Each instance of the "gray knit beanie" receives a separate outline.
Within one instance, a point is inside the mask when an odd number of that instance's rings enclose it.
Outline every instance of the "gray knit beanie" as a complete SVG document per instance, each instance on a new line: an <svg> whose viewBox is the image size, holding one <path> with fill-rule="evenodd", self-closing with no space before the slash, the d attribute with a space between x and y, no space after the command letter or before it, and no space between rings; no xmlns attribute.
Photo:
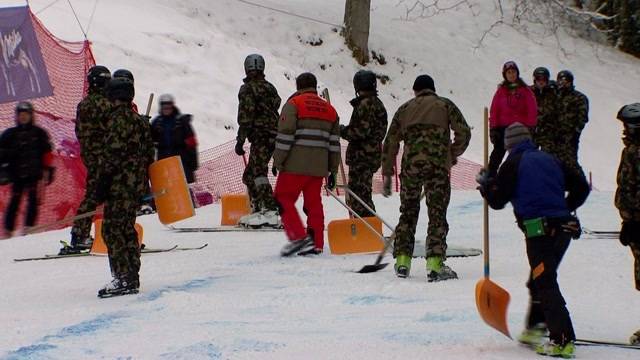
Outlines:
<svg viewBox="0 0 640 360"><path fill-rule="evenodd" d="M528 128L522 124L517 122L508 127L505 131L504 141L506 150L510 150L517 145L525 141L533 139L532 138Z"/></svg>

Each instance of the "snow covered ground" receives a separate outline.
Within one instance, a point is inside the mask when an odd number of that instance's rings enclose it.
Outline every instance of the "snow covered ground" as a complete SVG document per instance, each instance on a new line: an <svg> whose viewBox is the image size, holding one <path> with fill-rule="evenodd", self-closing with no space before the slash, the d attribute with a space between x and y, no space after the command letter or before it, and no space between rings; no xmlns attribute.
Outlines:
<svg viewBox="0 0 640 360"><path fill-rule="evenodd" d="M138 219L145 229L145 241L149 247L210 245L203 251L143 255L142 288L140 295L102 300L96 298L96 290L110 278L106 258L97 257L14 263L12 259L57 252L58 240L67 238L68 230L0 242L0 359L390 359L424 358L457 359L539 359L537 355L492 330L481 321L475 308L474 285L482 276L482 257L448 260L462 279L428 285L422 259L415 259L412 277L406 280L396 279L391 268L370 275L351 272L375 260L373 255L331 256L328 252L318 258L280 258L277 254L285 239L281 233L175 234L161 226L154 215ZM560 280L579 337L625 341L639 326L640 298L632 287L632 256L615 240L584 239L573 242L561 269ZM525 283L527 268L523 242L509 210L492 213L492 278L511 292L510 325L513 333L520 332L527 302ZM475 192L455 192L450 210L451 232L449 242L453 246L481 247L481 200ZM580 213L585 226L601 230L613 230L618 221L611 205L612 193L595 193ZM579 359L637 359L637 351L606 348L578 348ZM219 206L200 208L197 216L180 225L216 226L219 222ZM374 199L391 223L397 220L398 196ZM325 198L328 220L347 216L333 199ZM426 216L424 208L417 238L424 242Z"/></svg>
<svg viewBox="0 0 640 360"><path fill-rule="evenodd" d="M351 79L358 67L332 26L276 12L237 0L112 0L108 1L74 0L73 4L90 39L98 62L107 65L113 70L122 67L130 68L136 76L137 103L145 105L149 93L173 92L182 110L195 114L195 124L203 149L234 138L238 88L244 75L242 67L244 56L257 51L266 57L268 79L273 81L284 100L294 91L294 76L304 71L314 71L323 85L332 89L332 99L341 114L342 122L347 122L351 111L348 101L353 95ZM501 76L501 65L508 60L518 61L525 81L530 81L533 68L546 64L554 73L567 67L575 73L577 87L591 98L591 120L584 133L581 155L585 169L593 172L596 188L610 190L614 189L616 164L622 144L620 138L621 127L614 117L622 104L639 101L640 71L637 59L607 47L596 47L583 40L562 39L569 56L562 55L553 39L528 38L507 27L498 27L486 39L482 48L474 49L483 33L497 19L493 0L473 0L475 16L465 7L423 20L404 21L405 9L400 0L372 0L372 18L371 49L385 56L387 65L371 64L370 69L390 77L390 82L381 86L381 96L391 114L412 95L411 86L416 76L425 72L434 76L439 93L455 101L476 130L470 148L465 157L480 162L482 149L481 128L483 107L489 104ZM335 24L343 22L344 0L255 0L251 2ZM66 39L81 39L82 35L67 1L59 1L47 8L51 0L31 0L32 8L54 34ZM3 0L0 5L24 5L24 0ZM458 1L440 0L442 6ZM312 46L307 43L320 41L322 46ZM507 8L511 1L502 1Z"/></svg>

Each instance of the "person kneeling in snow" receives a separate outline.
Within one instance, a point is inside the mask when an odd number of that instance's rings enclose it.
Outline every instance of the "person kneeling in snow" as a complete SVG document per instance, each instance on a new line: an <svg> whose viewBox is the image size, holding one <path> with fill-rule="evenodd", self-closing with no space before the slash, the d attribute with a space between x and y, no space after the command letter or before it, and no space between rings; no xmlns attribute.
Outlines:
<svg viewBox="0 0 640 360"><path fill-rule="evenodd" d="M134 96L133 83L127 78L115 78L110 81L107 90L108 97L114 104L108 123L105 139L106 146L98 188L100 194L104 194L105 204L102 235L108 249L109 259L113 281L103 287L98 293L100 298L139 293L140 248L135 228L136 212L147 189L147 169L154 159L154 152L149 123L131 109L131 103Z"/></svg>
<svg viewBox="0 0 640 360"><path fill-rule="evenodd" d="M624 123L624 140L625 147L622 154L617 176L618 187L615 198L615 204L619 211L622 219L622 226L620 234L620 242L625 246L629 246L635 259L635 288L640 291L640 196L638 196L640 188L640 170L638 166L640 162L640 102L622 107L618 114L618 119ZM630 342L635 345L640 345L640 329L631 337Z"/></svg>
<svg viewBox="0 0 640 360"><path fill-rule="evenodd" d="M501 166L495 178L489 178L489 173L485 168L479 173L476 180L480 185L478 189L493 209L503 209L508 202L512 203L518 225L525 235L527 254L531 268L530 277L527 285L530 292L530 307L525 329L518 341L534 348L539 354L566 357L573 357L575 350L575 335L571 319L557 281L557 270L572 238L579 238L581 231L579 220L571 214L586 201L590 191L589 186L583 174L565 166L555 157L537 149L532 140L528 128L518 122L508 127L505 132L505 146L509 153L507 160ZM550 341L544 344L543 339L548 328ZM569 193L565 199L565 192Z"/></svg>
<svg viewBox="0 0 640 360"><path fill-rule="evenodd" d="M340 143L339 120L336 110L326 101L317 95L317 79L312 73L303 73L296 78L297 91L288 101L284 107L279 121L274 157L274 165L279 172L274 195L280 206L280 212L285 231L290 242L281 250L281 256L290 256L297 252L301 255L318 254L322 252L324 245L324 215L321 195L323 180L327 177L327 188L334 189L336 184L336 174L340 160ZM304 207L308 217L306 232L294 203L302 193L304 197Z"/></svg>

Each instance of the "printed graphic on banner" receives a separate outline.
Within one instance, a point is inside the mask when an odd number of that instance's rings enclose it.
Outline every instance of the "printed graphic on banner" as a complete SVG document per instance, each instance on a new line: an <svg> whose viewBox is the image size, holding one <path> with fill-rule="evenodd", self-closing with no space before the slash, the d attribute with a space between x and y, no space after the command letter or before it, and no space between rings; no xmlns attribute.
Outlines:
<svg viewBox="0 0 640 360"><path fill-rule="evenodd" d="M0 103L4 103L44 97L53 95L53 91L42 56L41 50L34 31L28 7L13 7L0 9Z"/></svg>

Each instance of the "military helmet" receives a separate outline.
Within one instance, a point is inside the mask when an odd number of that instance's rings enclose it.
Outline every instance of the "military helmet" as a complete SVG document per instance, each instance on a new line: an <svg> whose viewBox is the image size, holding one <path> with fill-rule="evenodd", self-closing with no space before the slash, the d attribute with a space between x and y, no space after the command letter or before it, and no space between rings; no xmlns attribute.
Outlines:
<svg viewBox="0 0 640 360"><path fill-rule="evenodd" d="M377 88L377 80L376 75L372 71L366 70L360 70L354 75L353 82L354 88L356 92L363 91L375 91Z"/></svg>
<svg viewBox="0 0 640 360"><path fill-rule="evenodd" d="M574 76L571 71L567 70L561 70L557 75L557 80L565 79L567 81L573 83L574 79Z"/></svg>
<svg viewBox="0 0 640 360"><path fill-rule="evenodd" d="M634 127L640 126L640 103L632 103L634 104L629 104L622 107L617 114L617 118L627 125L636 126Z"/></svg>
<svg viewBox="0 0 640 360"><path fill-rule="evenodd" d="M534 78L542 77L549 81L550 77L550 71L545 67L538 67L534 70L533 75Z"/></svg>
<svg viewBox="0 0 640 360"><path fill-rule="evenodd" d="M16 113L25 112L32 113L34 112L34 108L31 102L23 101L17 104L15 109Z"/></svg>
<svg viewBox="0 0 640 360"><path fill-rule="evenodd" d="M113 78L126 78L132 81L133 82L135 82L133 74L129 70L125 69L118 69L120 70L116 70L113 74Z"/></svg>
<svg viewBox="0 0 640 360"><path fill-rule="evenodd" d="M261 55L257 54L252 54L248 56L247 56L244 62L244 65L245 73L248 74L253 71L264 72L265 68L265 61L263 57Z"/></svg>
<svg viewBox="0 0 640 360"><path fill-rule="evenodd" d="M109 70L106 66L96 65L91 68L88 73L87 78L90 88L105 88L111 79L111 75Z"/></svg>
<svg viewBox="0 0 640 360"><path fill-rule="evenodd" d="M134 84L129 78L115 78L111 79L107 88L107 97L113 101L118 100L126 102L130 102L133 101L135 95Z"/></svg>

